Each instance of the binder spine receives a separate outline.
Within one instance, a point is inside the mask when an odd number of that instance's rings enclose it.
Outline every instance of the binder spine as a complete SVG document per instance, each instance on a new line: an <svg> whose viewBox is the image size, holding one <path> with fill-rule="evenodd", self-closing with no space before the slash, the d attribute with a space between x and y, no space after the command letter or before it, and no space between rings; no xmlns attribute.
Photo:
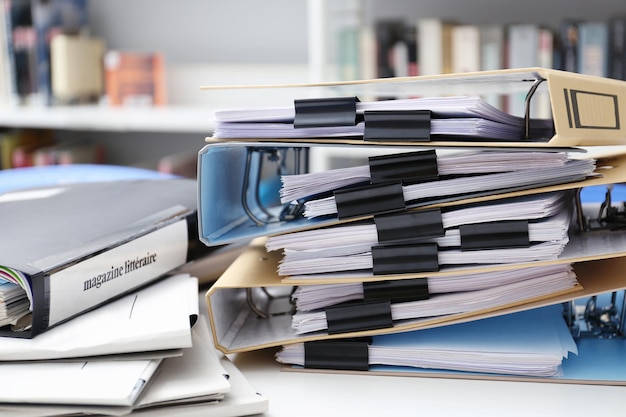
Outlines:
<svg viewBox="0 0 626 417"><path fill-rule="evenodd" d="M342 219L374 214L388 213L406 210L403 191L402 183L385 183L383 184L370 184L365 186L335 191L334 195L337 207L338 218Z"/></svg>
<svg viewBox="0 0 626 417"><path fill-rule="evenodd" d="M378 300L374 301L369 301L331 306L325 309L328 331L329 334L338 334L350 332L389 328L393 327L393 322L391 312L391 304L389 300Z"/></svg>
<svg viewBox="0 0 626 417"><path fill-rule="evenodd" d="M397 214L383 215L374 215L374 221L378 236L378 242L382 243L439 237L443 236L445 232L443 225L441 210L437 208Z"/></svg>
<svg viewBox="0 0 626 417"><path fill-rule="evenodd" d="M295 113L294 124L294 128L322 127L345 126L354 126L357 122L356 103L359 101L357 97L336 97L334 98L300 99L294 100Z"/></svg>
<svg viewBox="0 0 626 417"><path fill-rule="evenodd" d="M438 180L438 173L437 158L435 150L424 151L369 157L370 177L372 183L381 183L393 181L414 182L424 182Z"/></svg>
<svg viewBox="0 0 626 417"><path fill-rule="evenodd" d="M374 275L398 274L422 272L435 272L439 270L438 253L438 246L434 243L383 245L372 247L373 267L373 271Z"/></svg>
<svg viewBox="0 0 626 417"><path fill-rule="evenodd" d="M304 367L311 369L327 369L342 370L365 371L369 370L369 343L366 341L356 341L352 340L340 341L329 340L331 341L316 341L304 343Z"/></svg>
<svg viewBox="0 0 626 417"><path fill-rule="evenodd" d="M394 111L364 111L364 118L365 123L364 134L364 141L387 141L426 142L430 141L431 123L431 112L428 110L398 110Z"/></svg>
<svg viewBox="0 0 626 417"><path fill-rule="evenodd" d="M503 221L461 225L459 228L461 240L461 250L466 251L473 250L496 249L523 247L530 247L530 242L528 224L528 220L520 220L516 221Z"/></svg>
<svg viewBox="0 0 626 417"><path fill-rule="evenodd" d="M415 301L424 300L429 298L428 282L427 278L418 278L414 279L407 279L367 282L363 283L364 301L383 300L388 300L392 303Z"/></svg>

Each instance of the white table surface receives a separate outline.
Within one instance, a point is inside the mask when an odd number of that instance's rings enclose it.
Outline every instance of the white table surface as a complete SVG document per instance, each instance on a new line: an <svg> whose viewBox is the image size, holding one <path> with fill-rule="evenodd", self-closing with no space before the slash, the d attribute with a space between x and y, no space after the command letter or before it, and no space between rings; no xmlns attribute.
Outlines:
<svg viewBox="0 0 626 417"><path fill-rule="evenodd" d="M374 416L378 417L400 415L443 416L495 416L499 417L530 416L626 416L626 387L564 384L431 378L400 376L384 376L294 372L282 370L281 365L274 361L274 350L263 350L229 356L254 387L269 400L269 411L264 415L273 417L284 416Z"/></svg>

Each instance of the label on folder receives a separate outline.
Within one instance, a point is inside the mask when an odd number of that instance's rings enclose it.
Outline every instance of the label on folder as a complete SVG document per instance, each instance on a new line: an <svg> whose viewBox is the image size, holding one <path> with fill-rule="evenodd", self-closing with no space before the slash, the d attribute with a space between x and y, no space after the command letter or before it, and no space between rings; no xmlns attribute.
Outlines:
<svg viewBox="0 0 626 417"><path fill-rule="evenodd" d="M55 324L110 299L112 295L122 294L149 282L162 275L184 264L187 258L188 235L186 219L174 223L84 260L72 266L51 274L49 278L50 286L50 326Z"/></svg>

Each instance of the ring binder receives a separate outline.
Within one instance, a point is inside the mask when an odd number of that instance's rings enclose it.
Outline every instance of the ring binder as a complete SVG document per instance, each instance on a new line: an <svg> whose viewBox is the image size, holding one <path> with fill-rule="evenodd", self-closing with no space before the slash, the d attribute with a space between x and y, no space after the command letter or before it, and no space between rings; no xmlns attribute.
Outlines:
<svg viewBox="0 0 626 417"><path fill-rule="evenodd" d="M423 272L434 272L439 271L438 252L438 246L434 243L420 243L422 244L384 245L372 247L373 271L373 275L397 274Z"/></svg>
<svg viewBox="0 0 626 417"><path fill-rule="evenodd" d="M530 110L530 104L532 97L538 88L541 83L546 80L540 76L537 76L530 88L525 98L524 109L524 124L525 130L524 135L524 139L529 140L531 139L531 131L530 133L531 128L530 123L531 123Z"/></svg>
<svg viewBox="0 0 626 417"><path fill-rule="evenodd" d="M601 204L596 218L589 218L585 215L582 204L581 195L582 189L577 189L575 197L575 203L577 215L577 223L579 230L585 232L597 230L621 230L626 228L626 203L622 201L622 208L613 205L612 198L612 185L608 185L604 200Z"/></svg>
<svg viewBox="0 0 626 417"><path fill-rule="evenodd" d="M283 311L276 313L270 313L268 308L268 311L264 311L262 308L258 307L253 299L253 293L252 288L246 288L246 301L250 309L260 318L266 319L271 317L292 314L295 312L295 306L292 302L292 309L288 311ZM290 297L290 295L280 296L275 296L270 293L265 287L260 287L261 291L267 296L270 302L275 299L281 298Z"/></svg>
<svg viewBox="0 0 626 417"><path fill-rule="evenodd" d="M398 181L423 182L436 180L439 176L438 171L436 150L432 149L430 150L368 157L371 183L380 183L394 181Z"/></svg>
<svg viewBox="0 0 626 417"><path fill-rule="evenodd" d="M391 311L391 304L389 300L376 300L374 301L365 301L356 303L342 304L329 307L325 309L326 318L327 322L328 334L337 334L351 332L389 328L393 327L393 323Z"/></svg>
<svg viewBox="0 0 626 417"><path fill-rule="evenodd" d="M241 189L241 206L246 215L258 226L262 226L274 221L291 220L301 216L304 207L293 206L290 202L284 206L278 217L269 210L262 201L260 193L261 191L261 180L263 175L265 155L269 161L273 162L277 165L277 169L280 173L287 170L286 165L287 161L286 154L292 149L294 154L293 167L293 173L297 174L308 171L308 148L302 148L298 147L290 148L258 147L246 147L246 158L244 168L243 183ZM264 219L260 218L251 207L250 194L252 194L254 201L254 206L258 208L266 218ZM251 175L251 171L256 165L256 171L255 175ZM251 177L254 179L251 184Z"/></svg>
<svg viewBox="0 0 626 417"><path fill-rule="evenodd" d="M366 371L369 369L369 345L368 341L354 340L341 340L315 341L304 343L304 367L310 369L328 369L343 370Z"/></svg>
<svg viewBox="0 0 626 417"><path fill-rule="evenodd" d="M394 280L384 281L367 281L362 283L364 296L364 301L377 300L388 300L393 303L424 300L429 298L428 278L415 278L413 279Z"/></svg>
<svg viewBox="0 0 626 417"><path fill-rule="evenodd" d="M364 117L365 123L363 141L375 141L382 142L389 141L426 142L430 141L431 133L431 111L427 110L398 110L394 111L364 111Z"/></svg>
<svg viewBox="0 0 626 417"><path fill-rule="evenodd" d="M295 115L294 122L294 128L319 127L348 126L354 126L357 122L357 117L356 102L360 101L354 96L352 97L320 98L308 99L298 99L294 100Z"/></svg>
<svg viewBox="0 0 626 417"><path fill-rule="evenodd" d="M527 220L517 220L513 221L505 221L465 224L459 226L461 242L461 251L505 248L526 247L530 247L529 228Z"/></svg>
<svg viewBox="0 0 626 417"><path fill-rule="evenodd" d="M334 195L337 207L337 215L339 219L343 219L357 217L370 214L379 214L405 210L406 207L404 198L402 184L398 183L368 184L364 186L335 191Z"/></svg>

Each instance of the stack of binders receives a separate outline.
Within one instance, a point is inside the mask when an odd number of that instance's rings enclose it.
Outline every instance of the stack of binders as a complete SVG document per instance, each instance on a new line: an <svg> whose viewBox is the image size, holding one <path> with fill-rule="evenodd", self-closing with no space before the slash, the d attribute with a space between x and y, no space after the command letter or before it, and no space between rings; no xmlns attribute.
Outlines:
<svg viewBox="0 0 626 417"><path fill-rule="evenodd" d="M228 416L248 415L266 411L268 401L256 392L229 360L215 349L210 333L204 295L199 296L199 280L189 272L189 266L215 252L199 242L197 234L197 183L193 179L132 177L113 180L72 181L6 190L0 194L0 222L5 233L0 258L0 371L9 381L0 395L0 414L13 416L100 415L172 415L179 411L200 408Z"/></svg>
<svg viewBox="0 0 626 417"><path fill-rule="evenodd" d="M206 246L249 241L248 246L206 294L216 347L226 353L281 347L276 359L297 369L327 369L410 374L616 384L626 384L626 379L597 371L599 349L612 349L618 357L626 345L623 338L624 304L612 296L610 323L591 323L587 318L602 316L596 297L625 290L626 280L618 274L626 261L626 231L620 226L625 212L612 204L610 188L626 180L626 131L623 126L626 92L624 82L540 68L301 85L247 87L292 89L297 96L283 107L218 110L215 131L199 154L199 233ZM482 101L480 93L527 93L525 117L515 117ZM310 170L319 149L353 163L341 168ZM533 98L543 95L551 98L552 120L530 119ZM585 191L599 187L608 190L591 215ZM524 344L520 340L545 342Z"/></svg>

